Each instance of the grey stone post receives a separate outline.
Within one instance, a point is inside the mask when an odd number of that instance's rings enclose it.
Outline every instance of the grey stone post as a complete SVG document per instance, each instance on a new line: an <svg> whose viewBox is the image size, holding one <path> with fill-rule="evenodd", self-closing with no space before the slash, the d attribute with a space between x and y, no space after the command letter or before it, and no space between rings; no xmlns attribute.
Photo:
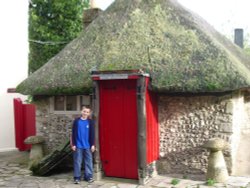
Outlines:
<svg viewBox="0 0 250 188"><path fill-rule="evenodd" d="M209 179L215 180L213 181L218 182L222 183L225 182L228 178L228 173L222 150L226 148L227 145L225 141L219 138L213 138L208 141L208 142L204 144L204 147L208 149L210 152L210 154L208 160L208 167L206 177L207 181Z"/></svg>
<svg viewBox="0 0 250 188"><path fill-rule="evenodd" d="M29 164L29 168L31 168L33 166L38 164L43 157L43 145L42 145L44 141L44 138L45 137L37 135L39 136L31 136L27 138L24 140L25 144L29 144L33 145L31 147L29 158L30 159Z"/></svg>

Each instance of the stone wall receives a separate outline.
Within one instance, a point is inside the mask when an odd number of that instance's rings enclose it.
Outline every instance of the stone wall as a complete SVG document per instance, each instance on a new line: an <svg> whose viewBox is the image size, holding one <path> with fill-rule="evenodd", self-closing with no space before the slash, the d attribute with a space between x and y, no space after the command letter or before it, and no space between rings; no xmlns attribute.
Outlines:
<svg viewBox="0 0 250 188"><path fill-rule="evenodd" d="M245 115L246 116L245 119L246 120L242 127L242 132L247 134L250 133L250 93L246 93L244 97L244 101Z"/></svg>
<svg viewBox="0 0 250 188"><path fill-rule="evenodd" d="M202 146L208 139L215 137L219 137L232 144L232 140L233 106L233 100L232 95L227 95L225 96L188 96L184 97L172 96L160 96L159 101L159 113L160 135L160 159L157 164L158 173L180 173L184 174L193 173L191 174L202 173L206 172L208 153ZM229 171L230 173L232 164L231 149L224 152Z"/></svg>
<svg viewBox="0 0 250 188"><path fill-rule="evenodd" d="M235 147L234 154L235 152L235 157L233 160L235 164L232 171L232 175L243 176L250 176L250 152L249 148L250 138L250 94L247 92L244 97L245 98L241 97L242 98L238 100L238 103L243 103L244 105L239 106L239 104L237 109L235 109L235 116L234 120L236 125L234 126L235 128L234 134L236 138L238 137L241 139L236 139L235 143ZM240 127L240 129L237 128Z"/></svg>
<svg viewBox="0 0 250 188"><path fill-rule="evenodd" d="M44 136L46 141L44 146L45 152L45 153L49 153L50 152L55 148L65 143L67 139L69 139L71 131L72 123L75 117L79 116L80 111L79 114L56 114L50 110L50 102L49 98L42 98L44 99L40 99L35 102L36 108L36 126L37 134L40 135Z"/></svg>
<svg viewBox="0 0 250 188"><path fill-rule="evenodd" d="M242 95L229 94L221 96L159 96L159 108L160 154L160 160L156 163L158 173L176 173L189 174L202 173L206 172L208 152L202 146L204 142L211 138L216 137L222 138L229 143L231 147L226 151L223 152L228 166L229 173L231 173L233 168L235 156L239 144L240 136L239 132L241 127L245 127L243 130L250 132L250 128L249 123L243 123L246 118L250 115L250 103L248 99L246 108ZM36 101L36 120L37 134L44 136L46 140L45 147L46 154L54 148L64 143L70 136L72 121L80 114L56 114L50 110L50 103L49 98L44 98ZM241 116L244 110L248 112Z"/></svg>

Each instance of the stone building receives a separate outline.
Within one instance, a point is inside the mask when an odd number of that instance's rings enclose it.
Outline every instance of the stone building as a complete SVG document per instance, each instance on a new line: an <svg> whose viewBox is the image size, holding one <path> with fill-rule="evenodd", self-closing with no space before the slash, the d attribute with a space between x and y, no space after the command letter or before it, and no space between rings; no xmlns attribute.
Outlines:
<svg viewBox="0 0 250 188"><path fill-rule="evenodd" d="M209 138L218 137L228 142L230 146L224 153L230 174L235 175L250 175L249 152L247 146L250 140L250 123L249 119L250 111L249 95L250 77L250 59L243 51L220 34L204 20L197 15L185 9L174 0L116 0L107 10L103 12L75 39L71 42L57 55L46 64L17 86L17 91L23 94L33 95L37 110L37 133L43 135L46 139L47 152L62 143L69 137L72 119L79 114L81 105L90 105L96 93L92 91L93 85L91 78L91 71L141 70L150 76L149 90L157 95L158 125L159 133L159 153L155 168L158 173L181 173L185 174L202 173L206 171L208 152L201 147ZM102 160L99 165L104 165Z"/></svg>

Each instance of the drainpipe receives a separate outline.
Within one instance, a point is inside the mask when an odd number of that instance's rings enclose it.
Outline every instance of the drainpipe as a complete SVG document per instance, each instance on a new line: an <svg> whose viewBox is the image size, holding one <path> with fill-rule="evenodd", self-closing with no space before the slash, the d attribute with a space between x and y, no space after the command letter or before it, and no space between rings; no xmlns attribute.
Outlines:
<svg viewBox="0 0 250 188"><path fill-rule="evenodd" d="M238 28L234 30L234 43L240 47L241 48L245 47L243 45L243 29L239 28Z"/></svg>

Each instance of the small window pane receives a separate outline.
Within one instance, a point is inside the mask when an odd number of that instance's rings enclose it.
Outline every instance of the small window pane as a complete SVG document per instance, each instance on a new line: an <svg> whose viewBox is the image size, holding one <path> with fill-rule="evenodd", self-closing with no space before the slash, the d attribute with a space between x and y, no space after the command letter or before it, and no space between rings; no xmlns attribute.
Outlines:
<svg viewBox="0 0 250 188"><path fill-rule="evenodd" d="M77 97L75 96L67 96L66 105L66 110L69 111L76 111L77 109Z"/></svg>
<svg viewBox="0 0 250 188"><path fill-rule="evenodd" d="M57 111L64 111L64 100L65 100L64 96L55 96L54 105L54 110Z"/></svg>
<svg viewBox="0 0 250 188"><path fill-rule="evenodd" d="M86 95L82 95L84 96L80 96L80 108L81 110L82 106L90 106L91 101L90 96Z"/></svg>

